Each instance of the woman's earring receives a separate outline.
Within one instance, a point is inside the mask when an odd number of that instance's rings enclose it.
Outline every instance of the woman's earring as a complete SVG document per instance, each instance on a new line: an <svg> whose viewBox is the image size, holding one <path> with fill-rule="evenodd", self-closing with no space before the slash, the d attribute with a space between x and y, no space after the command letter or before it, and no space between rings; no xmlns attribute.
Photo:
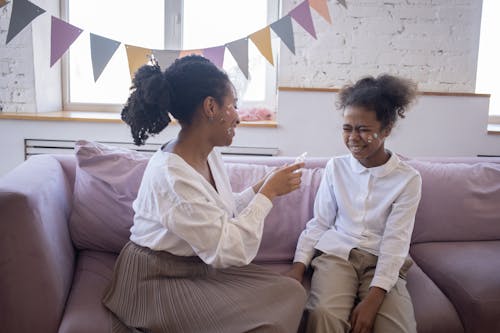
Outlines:
<svg viewBox="0 0 500 333"><path fill-rule="evenodd" d="M208 118L211 123L214 119L213 116L209 116L209 118Z"/></svg>

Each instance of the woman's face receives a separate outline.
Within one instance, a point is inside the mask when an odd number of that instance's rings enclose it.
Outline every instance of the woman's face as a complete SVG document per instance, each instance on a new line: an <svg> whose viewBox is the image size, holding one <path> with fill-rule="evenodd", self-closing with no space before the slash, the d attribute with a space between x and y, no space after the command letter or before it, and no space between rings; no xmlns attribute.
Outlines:
<svg viewBox="0 0 500 333"><path fill-rule="evenodd" d="M349 106L345 108L343 118L343 141L351 153L360 163L366 167L373 167L381 165L385 163L387 159L387 155L384 146L384 142L389 132L388 130L383 130L380 122L377 120L375 111L363 107L353 106Z"/></svg>
<svg viewBox="0 0 500 333"><path fill-rule="evenodd" d="M224 97L221 105L217 105L218 110L217 114L214 119L215 124L217 124L217 138L218 136L217 145L220 146L229 146L232 142L233 138L235 134L235 129L239 122L239 117L237 111L237 100L235 92L233 88L229 86L228 93Z"/></svg>

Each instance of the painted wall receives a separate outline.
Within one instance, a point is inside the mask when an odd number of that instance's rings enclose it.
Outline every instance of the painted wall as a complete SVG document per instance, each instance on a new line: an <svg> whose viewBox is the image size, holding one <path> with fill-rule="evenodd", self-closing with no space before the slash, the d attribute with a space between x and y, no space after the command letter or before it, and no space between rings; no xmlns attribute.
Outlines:
<svg viewBox="0 0 500 333"><path fill-rule="evenodd" d="M421 96L408 113L407 117L399 122L388 139L386 145L389 149L407 156L457 156L500 155L500 135L486 135L488 98L477 97ZM278 128L239 127L233 145L242 146L279 148L279 154L285 156L295 156L307 151L311 157L330 156L347 153L341 140L341 113L334 108L336 94L328 92L299 92L281 91L279 95ZM124 124L47 121L0 120L0 155L2 159L0 163L0 176L23 161L24 157L24 138L76 140L81 139L104 141L132 142L128 127ZM172 138L177 134L179 127L174 125L168 128L158 136L151 138L148 142L162 143Z"/></svg>

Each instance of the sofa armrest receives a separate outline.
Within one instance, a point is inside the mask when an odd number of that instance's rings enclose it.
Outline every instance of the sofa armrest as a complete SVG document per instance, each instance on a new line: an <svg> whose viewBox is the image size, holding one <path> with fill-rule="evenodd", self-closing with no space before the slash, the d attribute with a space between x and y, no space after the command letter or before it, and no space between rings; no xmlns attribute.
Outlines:
<svg viewBox="0 0 500 333"><path fill-rule="evenodd" d="M0 179L0 321L3 329L7 332L57 332L71 285L74 267L75 255L68 228L68 223L72 202L72 192L60 163L50 155L40 155L31 158Z"/></svg>

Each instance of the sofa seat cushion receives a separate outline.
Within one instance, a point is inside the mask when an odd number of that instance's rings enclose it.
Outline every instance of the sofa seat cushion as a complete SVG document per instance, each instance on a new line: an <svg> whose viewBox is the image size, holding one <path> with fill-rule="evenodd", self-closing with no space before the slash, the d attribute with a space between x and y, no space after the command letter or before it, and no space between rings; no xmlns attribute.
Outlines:
<svg viewBox="0 0 500 333"><path fill-rule="evenodd" d="M452 302L461 318L465 330L469 332L500 332L500 241L475 241L473 242L441 242L414 244L411 248L411 256Z"/></svg>
<svg viewBox="0 0 500 333"><path fill-rule="evenodd" d="M450 301L429 277L422 270L415 262L408 271L407 282L407 287L412 299L417 325L417 332L422 333L440 332L455 333L464 332L462 324L456 310Z"/></svg>
<svg viewBox="0 0 500 333"><path fill-rule="evenodd" d="M107 333L111 332L111 314L106 309L101 302L104 293L111 280L115 261L117 256L110 253L94 251L80 251L77 261L72 288L67 303L65 312L58 332L61 333Z"/></svg>

